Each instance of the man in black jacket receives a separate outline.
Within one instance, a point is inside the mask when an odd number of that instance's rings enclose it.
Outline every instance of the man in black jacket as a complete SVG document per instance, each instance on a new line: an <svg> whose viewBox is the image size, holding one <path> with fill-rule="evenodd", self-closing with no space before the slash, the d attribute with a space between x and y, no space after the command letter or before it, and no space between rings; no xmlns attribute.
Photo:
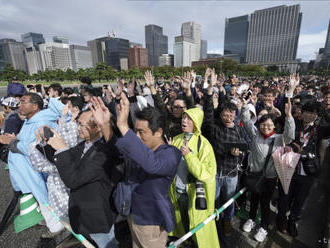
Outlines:
<svg viewBox="0 0 330 248"><path fill-rule="evenodd" d="M114 145L115 138L110 140L108 135L105 140L102 136L102 131L105 125L110 125L110 123L99 125L98 126L91 110L82 113L78 120L78 125L79 135L84 141L75 147L68 149L62 138L54 131L54 137L50 138L48 142L56 151L54 160L62 180L70 190L69 203L69 213L70 223L74 231L89 237L100 247L112 247L112 243L115 242L113 228L115 215L110 204L110 197L114 188L115 182L120 177L116 173L113 165L118 163L119 154Z"/></svg>

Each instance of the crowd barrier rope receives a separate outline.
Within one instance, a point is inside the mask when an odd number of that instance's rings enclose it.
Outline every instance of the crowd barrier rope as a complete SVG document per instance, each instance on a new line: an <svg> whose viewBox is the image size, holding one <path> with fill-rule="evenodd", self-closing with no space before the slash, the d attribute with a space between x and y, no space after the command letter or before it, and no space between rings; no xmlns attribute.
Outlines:
<svg viewBox="0 0 330 248"><path fill-rule="evenodd" d="M66 229L73 234L73 236L77 239L87 248L95 248L84 236L80 234L76 234L72 229L70 224L66 221L62 219L59 218L54 211L49 205L50 204L45 204L45 205L56 219L61 222L61 223L65 228Z"/></svg>
<svg viewBox="0 0 330 248"><path fill-rule="evenodd" d="M210 216L205 220L199 224L194 228L187 233L179 239L169 245L168 248L175 248L177 247L192 236L194 234L201 229L207 224L214 219L219 216L220 213L222 212L229 206L240 196L248 189L245 187L244 187L224 204L223 206L218 209Z"/></svg>

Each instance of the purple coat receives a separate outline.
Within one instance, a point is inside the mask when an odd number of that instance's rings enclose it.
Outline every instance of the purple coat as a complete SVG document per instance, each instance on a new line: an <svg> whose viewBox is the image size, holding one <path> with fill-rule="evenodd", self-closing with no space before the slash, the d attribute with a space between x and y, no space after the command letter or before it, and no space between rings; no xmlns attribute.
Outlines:
<svg viewBox="0 0 330 248"><path fill-rule="evenodd" d="M169 195L169 188L173 180L182 155L180 151L173 146L165 144L161 145L154 151L148 148L136 135L131 129L126 134L115 143L121 153L132 161L132 174L130 178L132 181L140 183L135 189L132 195L132 216L136 224L141 225L156 225L161 226L168 232L173 231L175 224L174 210Z"/></svg>

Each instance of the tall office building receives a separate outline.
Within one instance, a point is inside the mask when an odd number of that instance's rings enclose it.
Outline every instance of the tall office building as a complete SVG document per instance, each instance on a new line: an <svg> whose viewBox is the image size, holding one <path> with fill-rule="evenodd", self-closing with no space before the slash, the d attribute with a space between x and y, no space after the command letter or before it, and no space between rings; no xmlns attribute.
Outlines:
<svg viewBox="0 0 330 248"><path fill-rule="evenodd" d="M330 19L329 22L327 36L325 46L325 54L330 54Z"/></svg>
<svg viewBox="0 0 330 248"><path fill-rule="evenodd" d="M1 72L6 65L7 64L11 64L14 69L19 70L27 71L26 64L23 53L24 49L24 46L22 42L17 42L16 40L12 39L0 39L0 70Z"/></svg>
<svg viewBox="0 0 330 248"><path fill-rule="evenodd" d="M145 26L145 41L146 47L148 50L148 57L149 65L152 66L158 66L159 61L159 57L163 54L167 54L168 52L168 37L164 35L163 34L163 28L159 26L151 24Z"/></svg>
<svg viewBox="0 0 330 248"><path fill-rule="evenodd" d="M45 43L45 40L42 34L30 32L25 34L21 35L21 38L25 48L24 51L24 56L26 61L28 73L31 75L36 73L39 71L43 71L44 69L42 65L41 57L39 49L39 44L41 44Z"/></svg>
<svg viewBox="0 0 330 248"><path fill-rule="evenodd" d="M181 29L181 35L192 40L195 44L195 48L196 50L195 54L197 54L196 60L198 60L200 59L201 49L201 25L194 22L185 22L187 23L183 23Z"/></svg>
<svg viewBox="0 0 330 248"><path fill-rule="evenodd" d="M65 44L53 42L45 42L47 43L40 44L39 47L39 51L40 53L43 70L54 70L58 69L63 70L67 70L68 68L73 69L72 64L71 56L69 46L68 44Z"/></svg>
<svg viewBox="0 0 330 248"><path fill-rule="evenodd" d="M53 36L53 42L67 44L69 44L69 39L65 37L57 36Z"/></svg>
<svg viewBox="0 0 330 248"><path fill-rule="evenodd" d="M206 59L207 57L207 40L201 40L201 44L200 55L200 59Z"/></svg>
<svg viewBox="0 0 330 248"><path fill-rule="evenodd" d="M118 70L127 70L128 68L129 48L129 40L125 39L117 38L111 38L107 40L105 40L106 58L107 65L108 65Z"/></svg>
<svg viewBox="0 0 330 248"><path fill-rule="evenodd" d="M95 39L87 42L89 48L90 48L92 55L92 60L93 66L94 68L97 64L98 63L107 63L106 58L106 50L105 41L111 39L108 37L100 37L102 38Z"/></svg>
<svg viewBox="0 0 330 248"><path fill-rule="evenodd" d="M190 67L193 61L197 61L200 56L200 53L197 53L196 44L192 39L182 36L177 36L176 38L175 36L174 51L174 66L177 67L189 66Z"/></svg>
<svg viewBox="0 0 330 248"><path fill-rule="evenodd" d="M241 16L232 18L226 18L225 25L224 51L224 55L235 54L239 56L240 58L240 63L244 63L246 59L246 54L248 34L249 22L249 17L250 16L246 15L245 16Z"/></svg>
<svg viewBox="0 0 330 248"><path fill-rule="evenodd" d="M172 54L162 54L159 58L159 66L174 66L174 55Z"/></svg>
<svg viewBox="0 0 330 248"><path fill-rule="evenodd" d="M300 11L300 5L287 6L284 5L256 11L251 15L249 24L248 35L246 59L247 63L254 64L287 63L296 60L298 41L302 17L302 13Z"/></svg>
<svg viewBox="0 0 330 248"><path fill-rule="evenodd" d="M28 32L30 33L28 33L21 35L22 42L24 43L25 47L32 47L40 44L45 43L45 40L42 34L38 33Z"/></svg>
<svg viewBox="0 0 330 248"><path fill-rule="evenodd" d="M75 45L71 45L69 46L70 50L70 54L72 63L72 68L75 72L76 71L80 69L84 69L93 67L92 58L92 54L90 48L85 46Z"/></svg>
<svg viewBox="0 0 330 248"><path fill-rule="evenodd" d="M148 50L145 48L134 46L133 48L129 48L129 66L130 68L135 67L139 68L148 66Z"/></svg>

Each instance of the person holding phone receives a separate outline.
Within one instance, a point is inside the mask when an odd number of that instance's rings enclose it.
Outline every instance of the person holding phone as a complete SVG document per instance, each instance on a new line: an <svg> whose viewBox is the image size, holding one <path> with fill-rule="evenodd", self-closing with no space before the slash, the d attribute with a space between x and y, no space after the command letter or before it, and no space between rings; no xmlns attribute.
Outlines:
<svg viewBox="0 0 330 248"><path fill-rule="evenodd" d="M207 88L207 94L205 98L203 132L206 138L209 140L213 147L217 163L216 188L216 208L220 207L220 205L228 200L235 194L238 181L238 167L242 153L242 151L237 147L231 147L228 151L227 143L247 143L244 138L244 130L235 120L237 108L235 104L227 100L220 101L216 111L214 110L213 99L214 87L217 81L217 76L214 69L210 72L210 82ZM232 232L232 220L234 216L234 204L231 204L224 212L223 224L224 228L224 233L226 236L230 236ZM208 74L204 79L208 81Z"/></svg>

